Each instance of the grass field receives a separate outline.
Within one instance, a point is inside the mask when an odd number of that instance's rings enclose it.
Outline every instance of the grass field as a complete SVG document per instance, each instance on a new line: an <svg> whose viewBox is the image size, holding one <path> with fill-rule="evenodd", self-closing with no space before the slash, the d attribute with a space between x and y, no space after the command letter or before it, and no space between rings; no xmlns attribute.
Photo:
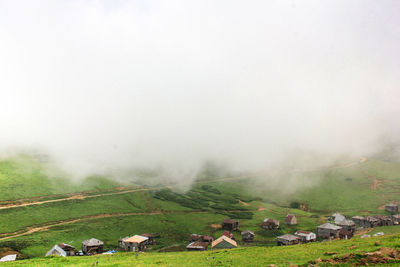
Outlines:
<svg viewBox="0 0 400 267"><path fill-rule="evenodd" d="M355 237L350 240L345 240L306 244L286 247L253 247L247 248L243 247L230 250L221 250L202 252L183 252L134 254L136 253L119 253L112 255L101 255L89 257L68 257L38 258L31 260L25 260L3 265L8 266L87 266L95 265L102 266L233 266L266 266L269 264L275 264L279 266L287 266L291 264L295 264L307 266L311 263L315 263L319 259L330 259L339 258L345 255L352 254L354 258L340 264L341 266L358 264L360 259L364 257L364 252L373 252L383 247L398 249L400 245L399 235L400 231L400 227L395 226L382 228L392 234L384 236L362 239ZM400 265L400 259L395 259L381 265ZM324 263L320 263L319 266L324 266Z"/></svg>
<svg viewBox="0 0 400 267"><path fill-rule="evenodd" d="M222 255L228 266L228 257L237 258L239 263L246 259L239 259L250 253L262 254L268 252L268 258L261 260L259 264L276 260L274 253L278 254L287 251L289 260L290 251L298 248L274 248L276 236L286 233L294 233L297 229L316 231L317 225L324 223L331 213L338 211L348 216L371 214L385 214L384 210L378 208L389 201L400 202L398 191L400 184L400 163L369 158L365 163L352 165L347 167L297 173L293 176L280 177L275 184L260 183L260 178L242 176L237 178L221 179L221 173L212 173L212 169L202 173L200 179L189 191L177 193L156 183L158 188L150 187L143 191L123 192L139 186L135 183L121 184L105 177L89 177L77 183L68 180L62 173L55 175L44 167L42 163L29 156L22 156L0 161L0 248L18 251L26 258L41 257L55 244L61 242L69 243L79 248L83 240L93 237L103 240L107 250L116 248L120 237L147 232L159 234L156 244L148 254L135 257L137 263L146 263L170 265L188 255L205 265L219 265L218 261L208 261L203 255ZM202 254L171 253L176 256L156 252L161 249L169 251L183 250L188 243L188 236L192 233L206 234L218 237L222 234L222 230L214 229L211 225L219 224L226 217L239 219L241 230L250 229L256 233L255 242L250 245L239 242L240 246L253 246L258 248L239 249L226 252L209 252ZM265 217L281 220L281 229L271 231L262 229L259 225ZM119 263L128 264L131 256L123 254L110 257L101 256L102 261L115 260ZM60 261L86 265L94 259L82 257L78 259L53 259L54 263ZM1 208L8 204L30 203L48 199L62 200L57 202L41 203L36 205ZM295 226L287 226L283 222L287 213L294 213L300 223ZM325 247L325 243L309 245L316 254L323 253L317 246ZM89 198L71 199L74 195L94 196ZM387 228L388 233L397 234L398 228ZM296 255L297 262L305 264L306 259ZM240 231L233 233L240 241ZM31 262L38 265L43 259ZM306 210L298 209L301 203ZM308 249L308 244L300 247ZM304 181L301 185L297 181Z"/></svg>

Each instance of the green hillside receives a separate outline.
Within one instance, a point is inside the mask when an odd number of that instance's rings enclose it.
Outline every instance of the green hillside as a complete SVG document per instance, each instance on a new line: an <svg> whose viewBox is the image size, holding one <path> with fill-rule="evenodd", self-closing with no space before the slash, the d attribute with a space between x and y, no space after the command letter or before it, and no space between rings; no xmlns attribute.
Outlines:
<svg viewBox="0 0 400 267"><path fill-rule="evenodd" d="M335 263L341 266L360 264L380 264L383 266L390 264L394 266L400 265L400 257L393 252L400 246L399 236L400 227L392 226L394 227L381 227L384 229L378 229L388 232L393 232L389 235L364 239L356 237L350 240L345 240L306 244L284 247L252 247L248 248L244 247L230 250L219 250L203 252L142 253L119 253L111 255L100 255L88 257L66 257L38 258L31 260L25 260L7 264L4 266L91 266L95 265L102 266L233 266L267 266L270 264L274 264L278 266L287 266L291 264L306 265L318 263L318 266L332 265L329 263ZM375 252L375 254L366 254L366 252Z"/></svg>
<svg viewBox="0 0 400 267"><path fill-rule="evenodd" d="M106 249L113 249L117 248L119 238L129 235L145 233L153 233L157 234L156 243L146 255L135 256L138 262L169 265L181 261L188 255L190 259L198 259L203 265L207 265L207 255L221 255L224 260L245 258L248 253L265 254L270 255L260 263L275 262L274 254L305 249L315 251L315 259L324 254L323 249L324 243L298 246L302 248L275 248L276 236L286 233L294 233L297 229L316 231L317 225L325 222L331 213L338 211L348 216L364 214L386 214L380 207L389 201L400 202L398 191L400 184L400 166L399 162L370 159L363 162L315 171L299 172L277 177L270 183L259 176L230 175L225 177L214 168L210 168L201 175L188 191L178 193L156 182L144 180L122 184L105 177L89 177L79 182L73 182L62 172L49 171L46 165L31 156L20 156L0 161L0 252L15 251L21 253L21 258L30 258L41 257L55 244L64 242L80 248L82 241L93 237L104 240ZM157 251L177 251L184 250L190 233L208 234L218 238L223 232L215 226L227 217L239 219L241 230L250 229L256 233L255 242L251 244L244 244L239 241L239 247L252 246L247 249L237 249L227 252L183 253L162 254ZM259 225L266 218L274 218L281 221L281 230L263 230ZM116 258L115 264L128 263L132 254L121 254L113 256L100 256L104 262ZM45 263L62 261L66 263L89 264L96 258L81 258L55 259ZM287 226L283 222L287 213L294 213L300 223L295 226ZM314 257L297 257L295 262L303 264ZM374 249L367 241L365 245L360 245L364 249ZM240 231L233 232L240 241ZM39 259L31 262L38 264L44 259ZM140 176L150 176L150 174L141 172ZM395 242L390 241L391 247L396 247ZM291 259L287 254L286 261Z"/></svg>

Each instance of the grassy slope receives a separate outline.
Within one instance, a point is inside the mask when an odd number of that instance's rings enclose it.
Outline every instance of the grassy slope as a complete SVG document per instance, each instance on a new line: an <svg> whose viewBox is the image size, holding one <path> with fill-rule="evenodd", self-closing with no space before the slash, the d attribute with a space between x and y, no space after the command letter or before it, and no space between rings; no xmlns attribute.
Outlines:
<svg viewBox="0 0 400 267"><path fill-rule="evenodd" d="M221 250L201 252L148 253L143 254L125 253L120 253L113 255L101 255L89 257L47 258L39 258L27 261L27 260L8 264L8 266L19 266L23 265L38 266L88 266L97 262L101 266L233 266L266 266L269 264L276 264L279 266L286 266L291 263L293 264L308 265L309 262L320 258L324 259L333 258L330 254L334 253L339 256L351 253L360 254L377 250L381 247L387 247L396 248L400 247L398 235L400 231L400 227L396 226L392 227L384 227L385 231L391 230L392 234L381 237L374 237L363 239L356 237L350 240L333 241L329 242L307 244L287 247L263 247L241 248L229 250Z"/></svg>
<svg viewBox="0 0 400 267"><path fill-rule="evenodd" d="M233 214L220 209L220 207L251 210L253 217L239 219L242 230L247 229L254 230L256 234L256 246L271 246L276 236L285 233L292 233L298 229L314 230L319 223L324 222L323 216L339 210L347 215L384 213L378 207L390 200L400 201L400 197L396 193L400 180L398 176L400 165L376 160L370 160L360 166L354 166L349 168L315 172L303 174L310 186L289 195L281 194L280 190L257 190L247 187L249 181L245 179L220 182L208 182L196 185L191 191L184 195L179 195L179 200L168 201L156 198L149 192L139 192L121 195L54 203L37 206L0 210L0 232L3 233L22 229L27 226L97 214L160 211L203 211L205 213L179 214L139 215L88 220L52 228L48 231L23 236L0 242L0 246L14 247L27 256L41 256L54 244L60 242L68 242L80 248L80 242L92 236L105 241L107 248L115 248L119 237L146 232L157 232L161 234L154 249L175 245L182 248L187 244L187 236L191 233L213 234L217 238L223 231L211 229L210 224L220 223L221 219ZM29 158L17 159L19 160L0 161L0 180L5 186L0 189L0 198L4 200L98 189L109 189L119 185L106 179L91 178L86 180L82 186L70 183L62 178L49 178L39 163ZM299 226L290 226L282 225L281 231L266 231L257 225L265 218L275 218L283 221L286 213L295 213L299 221ZM362 172L361 167L384 182L381 187L374 191L370 187L373 181ZM312 212L288 208L289 202L298 201L308 204ZM218 189L222 194L217 194L201 189L204 184L212 185L214 189ZM187 200L194 200L200 207L183 206ZM249 206L233 203L238 199L247 202ZM62 189L54 180L64 183Z"/></svg>

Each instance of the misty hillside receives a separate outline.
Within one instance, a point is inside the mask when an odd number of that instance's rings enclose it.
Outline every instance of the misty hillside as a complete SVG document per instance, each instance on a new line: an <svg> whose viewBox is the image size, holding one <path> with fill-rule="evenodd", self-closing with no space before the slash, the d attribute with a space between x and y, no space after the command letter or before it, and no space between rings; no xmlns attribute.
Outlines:
<svg viewBox="0 0 400 267"><path fill-rule="evenodd" d="M285 191L292 186L279 185L273 189L259 187L259 177L253 176L212 177L208 179L204 176L194 183L188 191L176 191L169 186L145 186L121 184L105 177L90 177L82 181L76 182L60 177L49 176L45 170L44 164L32 157L26 155L0 160L0 175L2 186L2 200L0 204L0 247L2 252L17 251L20 258L41 257L55 244L63 242L79 247L83 240L94 237L104 241L107 249L118 249L118 238L137 233L148 232L157 234L157 244L148 252L184 250L191 233L201 233L218 237L224 231L214 227L227 217L240 220L240 229L250 229L256 234L255 241L249 245L238 241L241 246L249 247L274 247L276 236L301 230L313 231L333 213L339 211L347 216L386 214L381 206L389 202L399 202L398 187L400 183L399 171L400 163L365 158L343 165L316 171L308 171L296 176L296 180L305 179L313 182L309 185L289 192ZM296 226L282 224L281 229L268 231L258 226L266 218L273 218L283 221L288 213L295 214L299 222Z"/></svg>

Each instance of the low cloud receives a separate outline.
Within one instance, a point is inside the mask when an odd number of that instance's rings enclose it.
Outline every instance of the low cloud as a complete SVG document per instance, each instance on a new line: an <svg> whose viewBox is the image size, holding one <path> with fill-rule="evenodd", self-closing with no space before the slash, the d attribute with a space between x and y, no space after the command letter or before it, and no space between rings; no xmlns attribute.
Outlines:
<svg viewBox="0 0 400 267"><path fill-rule="evenodd" d="M399 75L400 63L398 48L400 43L399 18L400 5L395 1L353 1L328 2L314 1L256 1L249 3L242 1L111 1L9 1L0 3L0 123L0 149L36 149L48 154L77 178L94 173L106 173L135 168L158 168L164 170L168 179L190 183L206 161L222 162L237 172L265 171L291 162L290 168L309 168L311 164L302 160L286 160L303 158L307 155L318 155L317 168L343 156L356 158L380 151L382 140L398 140L400 107Z"/></svg>

